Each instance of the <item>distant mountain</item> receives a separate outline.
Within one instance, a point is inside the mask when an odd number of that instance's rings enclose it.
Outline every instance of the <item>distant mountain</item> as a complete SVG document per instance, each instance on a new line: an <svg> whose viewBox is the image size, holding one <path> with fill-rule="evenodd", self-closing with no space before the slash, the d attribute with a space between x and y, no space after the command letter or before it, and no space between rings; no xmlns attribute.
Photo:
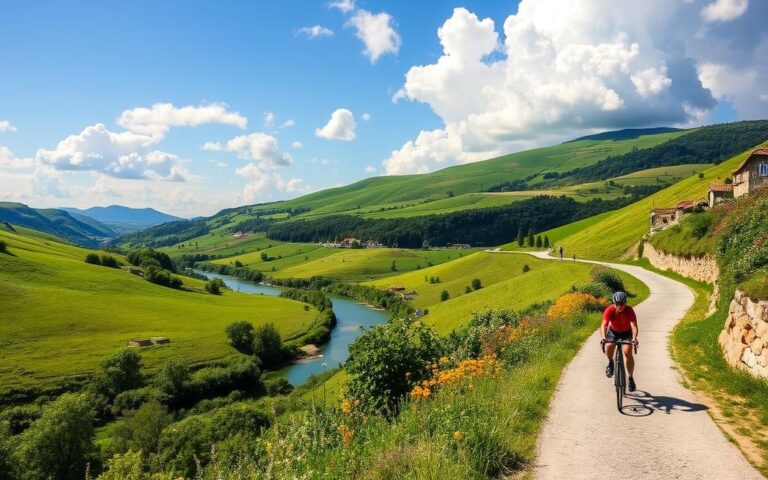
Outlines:
<svg viewBox="0 0 768 480"><path fill-rule="evenodd" d="M116 236L115 230L91 218L84 219L76 218L65 211L57 209L35 209L21 203L7 202L0 202L0 221L33 229L58 236L76 244L93 247Z"/></svg>
<svg viewBox="0 0 768 480"><path fill-rule="evenodd" d="M156 225L173 221L181 220L182 218L163 213L151 208L139 209L116 205L105 207L92 207L84 210L75 208L60 208L68 213L88 217L110 227L118 233L123 234L134 232Z"/></svg>
<svg viewBox="0 0 768 480"><path fill-rule="evenodd" d="M609 140L617 141L620 140L630 140L638 138L645 135L652 135L679 132L681 129L666 127L655 127L657 128L634 129L626 129L614 131L604 132L597 134L580 137L563 143L567 143L576 142L586 140L602 141Z"/></svg>

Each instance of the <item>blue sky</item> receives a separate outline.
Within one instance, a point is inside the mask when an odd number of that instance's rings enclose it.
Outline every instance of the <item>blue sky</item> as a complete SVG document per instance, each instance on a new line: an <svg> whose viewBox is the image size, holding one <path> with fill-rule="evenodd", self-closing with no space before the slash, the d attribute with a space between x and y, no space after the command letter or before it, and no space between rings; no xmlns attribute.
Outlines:
<svg viewBox="0 0 768 480"><path fill-rule="evenodd" d="M747 0L682 0L672 9L660 0L650 0L645 8L632 9L633 2L597 0L525 0L518 12L518 2L348 1L339 3L300 1L258 2L0 2L0 190L0 199L18 201L38 207L118 204L153 207L184 216L208 214L233 205L282 199L376 175L418 173L555 142L588 132L616 128L668 125L686 126L758 116L768 104L764 57L768 44L758 18L765 12L764 6ZM602 22L579 21L579 14L600 15Z"/></svg>

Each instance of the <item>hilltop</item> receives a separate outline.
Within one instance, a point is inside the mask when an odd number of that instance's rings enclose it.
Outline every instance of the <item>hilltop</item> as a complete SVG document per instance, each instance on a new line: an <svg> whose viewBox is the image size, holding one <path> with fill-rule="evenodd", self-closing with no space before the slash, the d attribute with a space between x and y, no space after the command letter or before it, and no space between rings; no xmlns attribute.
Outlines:
<svg viewBox="0 0 768 480"><path fill-rule="evenodd" d="M72 216L65 211L56 209L35 209L21 203L7 202L0 202L0 221L29 228L61 237L76 244L95 247L100 243L116 236L116 232L112 228L93 219Z"/></svg>
<svg viewBox="0 0 768 480"><path fill-rule="evenodd" d="M134 208L118 205L111 205L106 207L95 206L85 209L81 209L69 207L62 207L59 209L71 214L77 218L83 217L90 218L110 227L116 232L120 234L125 234L144 229L152 226L182 219L176 216L160 212L152 208Z"/></svg>

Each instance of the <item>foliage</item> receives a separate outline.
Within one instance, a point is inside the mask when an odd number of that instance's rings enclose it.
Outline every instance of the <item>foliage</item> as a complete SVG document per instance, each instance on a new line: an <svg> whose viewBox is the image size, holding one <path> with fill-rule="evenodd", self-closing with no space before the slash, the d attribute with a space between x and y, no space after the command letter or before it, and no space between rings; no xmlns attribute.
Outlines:
<svg viewBox="0 0 768 480"><path fill-rule="evenodd" d="M108 255L102 255L101 258L101 265L105 267L112 268L120 268L121 264L120 263L117 259L112 256Z"/></svg>
<svg viewBox="0 0 768 480"><path fill-rule="evenodd" d="M522 272L525 273L531 270L530 266L526 263L527 264L524 264L522 268Z"/></svg>
<svg viewBox="0 0 768 480"><path fill-rule="evenodd" d="M208 281L205 285L205 290L214 295L219 295L222 293L222 289L226 287L222 279L218 278L215 278Z"/></svg>
<svg viewBox="0 0 768 480"><path fill-rule="evenodd" d="M286 379L281 377L269 379L264 381L264 385L269 396L286 395L290 393L294 389L293 385L289 383Z"/></svg>
<svg viewBox="0 0 768 480"><path fill-rule="evenodd" d="M260 378L261 371L253 358L242 355L230 359L225 365L204 367L192 373L185 396L188 399L197 399L214 397L227 394L233 390L239 389L249 391L262 389Z"/></svg>
<svg viewBox="0 0 768 480"><path fill-rule="evenodd" d="M410 390L413 383L423 380L428 374L427 365L439 358L442 351L441 342L433 331L421 323L410 323L404 320L396 319L384 325L378 325L362 334L350 347L350 356L346 370L354 376L348 385L350 398L362 401L361 408L366 411L392 413L397 411L400 400Z"/></svg>
<svg viewBox="0 0 768 480"><path fill-rule="evenodd" d="M13 455L15 442L11 430L9 423L6 421L0 420L0 480L13 480L16 467L15 460Z"/></svg>
<svg viewBox="0 0 768 480"><path fill-rule="evenodd" d="M161 247L173 245L208 233L209 229L204 220L180 220L165 223L147 228L138 232L125 235L114 241L118 244L145 245L149 247Z"/></svg>
<svg viewBox="0 0 768 480"><path fill-rule="evenodd" d="M253 333L253 351L261 360L265 366L274 366L281 362L284 358L284 352L282 348L282 341L280 333L272 322L258 326Z"/></svg>
<svg viewBox="0 0 768 480"><path fill-rule="evenodd" d="M701 213L692 213L685 216L677 225L655 234L651 237L650 242L655 248L663 252L688 257L714 253L714 242L711 232L727 207L718 205L714 210Z"/></svg>
<svg viewBox="0 0 768 480"><path fill-rule="evenodd" d="M0 240L0 253L8 253L7 247L7 243L4 241Z"/></svg>
<svg viewBox="0 0 768 480"><path fill-rule="evenodd" d="M476 278L472 280L471 285L473 290L478 290L483 287L482 286L481 280L477 278Z"/></svg>
<svg viewBox="0 0 768 480"><path fill-rule="evenodd" d="M152 248L141 248L131 250L127 253L126 258L132 265L144 267L151 265L174 273L176 272L176 268L173 262L166 253L155 250Z"/></svg>
<svg viewBox="0 0 768 480"><path fill-rule="evenodd" d="M161 391L170 402L178 401L182 396L190 379L191 375L187 366L173 359L165 363L163 367L153 379L155 387Z"/></svg>
<svg viewBox="0 0 768 480"><path fill-rule="evenodd" d="M17 455L24 470L24 478L35 480L59 479L64 480L79 480L85 477L86 464L94 459L96 450L93 440L93 431L94 412L91 404L92 400L91 395L66 393L45 407L42 415L19 439Z"/></svg>
<svg viewBox="0 0 768 480"><path fill-rule="evenodd" d="M112 448L115 452L122 453L130 451L137 451L142 453L146 456L156 453L160 436L163 429L173 422L173 417L162 404L154 399L142 405L125 419L120 421L113 427Z"/></svg>
<svg viewBox="0 0 768 480"><path fill-rule="evenodd" d="M125 415L140 408L144 404L148 402L163 399L163 392L155 387L143 387L124 391L115 396L114 400L112 401L111 412L113 416Z"/></svg>
<svg viewBox="0 0 768 480"><path fill-rule="evenodd" d="M752 273L768 264L768 188L764 188L739 201L734 202L729 213L716 228L717 234L717 249L718 259L727 281L735 283L740 283L749 277Z"/></svg>
<svg viewBox="0 0 768 480"><path fill-rule="evenodd" d="M548 317L559 319L563 319L580 312L600 312L603 308L603 304L595 297L587 293L574 292L564 295L557 299L547 312Z"/></svg>
<svg viewBox="0 0 768 480"><path fill-rule="evenodd" d="M31 426L31 424L41 416L42 412L42 407L38 404L26 404L22 405L17 405L0 410L0 425L5 425L9 428L12 435L18 435Z"/></svg>
<svg viewBox="0 0 768 480"><path fill-rule="evenodd" d="M626 291L626 288L621 278L618 274L604 267L597 267L592 270L591 274L593 281L605 285L611 292L611 293L619 291Z"/></svg>
<svg viewBox="0 0 768 480"><path fill-rule="evenodd" d="M138 352L134 349L126 348L117 353L105 358L101 363L101 369L94 380L92 385L95 392L102 394L110 398L113 398L122 392L135 389L143 385L143 378L141 372L141 358Z"/></svg>
<svg viewBox="0 0 768 480"><path fill-rule="evenodd" d="M107 471L98 476L98 480L146 480L148 476L144 474L143 462L141 452L136 452L130 451L123 454L116 454L110 458L107 464Z"/></svg>
<svg viewBox="0 0 768 480"><path fill-rule="evenodd" d="M161 269L154 265L149 265L144 268L144 278L152 283L171 288L179 289L183 285L183 281L179 277L172 275L169 270Z"/></svg>
<svg viewBox="0 0 768 480"><path fill-rule="evenodd" d="M450 297L450 295L448 291L446 290L442 290L440 294L440 301L447 301Z"/></svg>
<svg viewBox="0 0 768 480"><path fill-rule="evenodd" d="M101 261L99 255L95 253L88 253L85 258L85 263L96 265L101 265Z"/></svg>
<svg viewBox="0 0 768 480"><path fill-rule="evenodd" d="M244 280L256 282L256 283L260 282L264 279L264 275L258 271L252 270L247 267L237 267L233 265L219 264L207 262L197 263L197 267L202 270L217 273L219 274L233 276Z"/></svg>

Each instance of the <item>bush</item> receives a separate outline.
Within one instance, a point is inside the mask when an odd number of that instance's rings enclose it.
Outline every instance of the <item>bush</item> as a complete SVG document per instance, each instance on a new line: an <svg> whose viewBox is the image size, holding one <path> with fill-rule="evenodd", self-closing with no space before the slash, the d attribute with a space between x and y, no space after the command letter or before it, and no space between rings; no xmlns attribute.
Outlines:
<svg viewBox="0 0 768 480"><path fill-rule="evenodd" d="M282 361L284 357L281 336L276 327L271 323L267 323L256 328L254 332L253 347L253 351L261 360L265 366L272 366L276 365Z"/></svg>
<svg viewBox="0 0 768 480"><path fill-rule="evenodd" d="M107 255L102 255L101 258L101 265L105 267L114 268L120 268L120 264L118 260L111 256Z"/></svg>
<svg viewBox="0 0 768 480"><path fill-rule="evenodd" d="M144 387L136 389L124 391L117 395L112 403L112 414L116 416L125 415L132 411L136 410L146 403L152 401L158 401L163 395L159 389L151 387Z"/></svg>
<svg viewBox="0 0 768 480"><path fill-rule="evenodd" d="M101 364L101 371L97 374L93 384L95 391L109 398L113 398L122 392L139 388L143 383L143 378L141 374L141 357L135 350L126 348L118 353L104 359Z"/></svg>
<svg viewBox="0 0 768 480"><path fill-rule="evenodd" d="M206 291L212 294L216 295L220 295L225 285L222 279L218 278L215 278L208 281L205 286Z"/></svg>
<svg viewBox="0 0 768 480"><path fill-rule="evenodd" d="M448 291L447 290L443 290L440 295L440 300L443 301L447 301L450 297L450 295Z"/></svg>
<svg viewBox="0 0 768 480"><path fill-rule="evenodd" d="M473 291L471 287L470 286L466 286L465 289L465 294L471 293Z"/></svg>
<svg viewBox="0 0 768 480"><path fill-rule="evenodd" d="M165 253L157 251L151 248L143 248L129 251L126 256L127 261L136 266L140 266L143 268L150 266L155 266L163 270L167 270L175 273L176 269L174 264L170 257Z"/></svg>
<svg viewBox="0 0 768 480"><path fill-rule="evenodd" d="M8 422L0 420L0 479L5 480L11 480L16 477L14 474L17 470L13 455L15 444L15 439L12 434Z"/></svg>
<svg viewBox="0 0 768 480"><path fill-rule="evenodd" d="M41 416L42 412L42 406L34 404L25 404L6 408L0 411L0 425L4 424L8 426L12 435L18 435L31 426L33 422ZM4 478L0 473L0 479Z"/></svg>
<svg viewBox="0 0 768 480"><path fill-rule="evenodd" d="M148 456L157 452L160 435L164 428L172 423L173 419L164 406L154 399L142 405L126 419L119 422L113 427L113 440L112 447L116 452L139 451Z"/></svg>
<svg viewBox="0 0 768 480"><path fill-rule="evenodd" d="M700 239L709 234L714 223L714 217L711 212L705 212L701 213L696 213L688 215L685 219L688 224L691 233L696 239Z"/></svg>
<svg viewBox="0 0 768 480"><path fill-rule="evenodd" d="M183 364L172 359L165 363L165 364L160 372L154 377L154 384L156 388L160 390L165 397L172 403L178 401L185 391L190 378L190 370Z"/></svg>
<svg viewBox="0 0 768 480"><path fill-rule="evenodd" d="M193 373L190 378L188 390L188 395L193 398L208 398L225 395L233 390L244 390L251 391L262 388L260 380L260 370L256 362L253 358L241 355L229 361L226 365L201 368Z"/></svg>
<svg viewBox="0 0 768 480"><path fill-rule="evenodd" d="M597 267L591 271L593 281L601 283L613 292L620 291L625 291L625 287L621 278L615 273L603 267Z"/></svg>
<svg viewBox="0 0 768 480"><path fill-rule="evenodd" d="M92 397L87 394L65 393L44 408L42 416L26 431L18 439L18 459L24 470L24 479L45 479L78 480L85 478L86 464L96 458L96 448L93 442L94 433L93 424L95 414L92 407Z"/></svg>
<svg viewBox="0 0 768 480"><path fill-rule="evenodd" d="M145 275L144 276L146 280L159 285L179 289L183 284L181 279L171 274L170 270L162 269L153 264L149 265L144 264L143 266Z"/></svg>
<svg viewBox="0 0 768 480"><path fill-rule="evenodd" d="M441 341L431 329L421 322L411 323L401 319L395 319L384 325L378 325L367 331L350 345L350 357L346 368L352 375L352 379L347 383L349 396L361 401L361 409L373 412L396 413L401 397L410 391L412 385L424 379L429 374L427 365L437 359L443 351Z"/></svg>
<svg viewBox="0 0 768 480"><path fill-rule="evenodd" d="M286 395L290 393L294 388L286 379L281 377L268 380L267 379L264 383L267 393L272 396L281 395Z"/></svg>
<svg viewBox="0 0 768 480"><path fill-rule="evenodd" d="M215 410L210 416L212 428L211 435L213 441L221 441L226 439L239 433L249 434L255 436L260 435L263 429L269 426L269 421L268 417L264 411L253 403L240 402Z"/></svg>
<svg viewBox="0 0 768 480"><path fill-rule="evenodd" d="M253 352L254 342L254 328L251 323L244 321L238 321L229 325L225 328L225 332L233 347L239 351L249 353Z"/></svg>
<svg viewBox="0 0 768 480"><path fill-rule="evenodd" d="M582 293L588 294L596 298L600 299L604 299L608 300L612 295L613 291L608 288L605 284L598 282L591 282L586 284L575 287L575 291Z"/></svg>
<svg viewBox="0 0 768 480"><path fill-rule="evenodd" d="M531 270L530 266L528 264L524 264L522 268L522 272L525 273Z"/></svg>
<svg viewBox="0 0 768 480"><path fill-rule="evenodd" d="M162 431L158 444L160 462L168 468L180 474L192 476L195 468L195 456L205 463L209 459L212 442L210 428L210 422L202 416L190 416L178 422L171 424Z"/></svg>
<svg viewBox="0 0 768 480"><path fill-rule="evenodd" d="M8 253L7 246L6 242L1 240L0 241L0 253Z"/></svg>
<svg viewBox="0 0 768 480"><path fill-rule="evenodd" d="M481 280L477 278L476 278L472 280L471 285L474 290L478 290L481 288L482 288Z"/></svg>
<svg viewBox="0 0 768 480"><path fill-rule="evenodd" d="M85 263L96 265L101 265L101 261L99 255L95 253L90 253L86 255L85 259Z"/></svg>
<svg viewBox="0 0 768 480"><path fill-rule="evenodd" d="M576 292L566 294L557 299L547 312L548 317L559 319L568 319L573 315L582 312L598 312L603 310L603 306L599 300L590 294Z"/></svg>

